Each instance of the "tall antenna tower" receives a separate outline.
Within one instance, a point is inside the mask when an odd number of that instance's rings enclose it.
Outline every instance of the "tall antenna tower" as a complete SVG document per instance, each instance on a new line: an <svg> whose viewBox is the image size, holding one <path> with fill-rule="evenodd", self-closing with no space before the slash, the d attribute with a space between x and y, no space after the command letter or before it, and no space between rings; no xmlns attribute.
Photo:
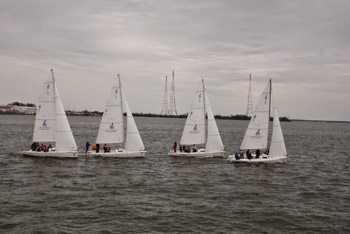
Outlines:
<svg viewBox="0 0 350 234"><path fill-rule="evenodd" d="M168 114L171 115L178 115L176 108L175 95L175 88L174 73L174 69L172 73L172 78L171 89L169 103L170 101L169 105Z"/></svg>
<svg viewBox="0 0 350 234"><path fill-rule="evenodd" d="M163 104L162 109L160 114L163 115L167 115L168 113L168 88L167 81L167 77L166 75L165 84L164 95L163 100Z"/></svg>
<svg viewBox="0 0 350 234"><path fill-rule="evenodd" d="M248 95L247 108L246 115L250 117L252 116L253 112L252 94L251 79L251 74L249 74L249 84Z"/></svg>

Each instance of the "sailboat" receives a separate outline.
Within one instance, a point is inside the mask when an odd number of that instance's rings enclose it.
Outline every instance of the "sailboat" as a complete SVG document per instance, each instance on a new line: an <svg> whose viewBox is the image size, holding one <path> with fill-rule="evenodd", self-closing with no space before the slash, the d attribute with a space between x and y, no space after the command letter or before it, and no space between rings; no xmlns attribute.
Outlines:
<svg viewBox="0 0 350 234"><path fill-rule="evenodd" d="M202 89L195 91L195 96L191 105L186 121L180 142L180 146L179 149L171 150L169 154L171 156L213 157L223 157L224 152L224 148L218 129L210 103L207 94L204 81L202 78ZM197 145L204 145L204 148L196 149Z"/></svg>
<svg viewBox="0 0 350 234"><path fill-rule="evenodd" d="M251 118L243 140L239 150L259 150L260 152L265 151L260 155L252 154L249 160L246 154L242 159L235 155L229 155L228 160L235 163L282 163L286 162L287 157L287 153L285 143L275 102L273 104L273 116L272 135L269 149L268 147L268 142L269 128L271 104L272 90L272 83L270 79L266 86L264 91L261 96L253 114Z"/></svg>
<svg viewBox="0 0 350 234"><path fill-rule="evenodd" d="M96 147L98 144L99 148L97 151L97 148L87 152L87 155L122 158L131 158L144 157L146 151L128 104L122 92L123 90L119 74L115 85L111 88L111 92L107 101L105 110L102 117L96 141ZM123 144L123 148L109 150L108 148L103 149L103 146L108 144ZM124 109L125 105L126 121L123 119Z"/></svg>
<svg viewBox="0 0 350 234"><path fill-rule="evenodd" d="M34 125L33 142L34 147L30 150L21 152L26 156L41 157L71 158L75 158L78 157L77 145L75 141L63 106L59 94L54 75L53 69L51 69L49 79L44 84L42 92L40 97ZM44 150L43 150L36 146L40 143L54 143L53 147L49 149L48 147Z"/></svg>

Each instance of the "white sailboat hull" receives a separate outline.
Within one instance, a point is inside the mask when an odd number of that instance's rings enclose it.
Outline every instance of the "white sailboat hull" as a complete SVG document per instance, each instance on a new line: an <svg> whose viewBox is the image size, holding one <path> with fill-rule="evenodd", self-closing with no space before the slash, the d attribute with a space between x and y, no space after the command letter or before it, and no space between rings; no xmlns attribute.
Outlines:
<svg viewBox="0 0 350 234"><path fill-rule="evenodd" d="M112 150L109 152L105 152L101 151L97 153L96 151L89 151L85 154L82 155L86 156L93 156L107 158L144 158L146 151L135 151L117 150Z"/></svg>
<svg viewBox="0 0 350 234"><path fill-rule="evenodd" d="M46 152L40 151L42 152L32 151L24 151L21 153L25 156L35 157L52 158L77 158L78 156L78 151L50 151Z"/></svg>
<svg viewBox="0 0 350 234"><path fill-rule="evenodd" d="M205 149L200 149L196 152L179 152L181 151L174 152L173 150L169 152L168 156L181 157L190 157L207 158L220 157L224 157L224 151L208 152L205 151Z"/></svg>
<svg viewBox="0 0 350 234"><path fill-rule="evenodd" d="M267 155L263 154L258 158L248 159L246 158L237 160L235 157L235 155L229 155L228 157L228 161L232 163L259 163L285 163L287 159L287 157L285 156L278 156L270 157Z"/></svg>

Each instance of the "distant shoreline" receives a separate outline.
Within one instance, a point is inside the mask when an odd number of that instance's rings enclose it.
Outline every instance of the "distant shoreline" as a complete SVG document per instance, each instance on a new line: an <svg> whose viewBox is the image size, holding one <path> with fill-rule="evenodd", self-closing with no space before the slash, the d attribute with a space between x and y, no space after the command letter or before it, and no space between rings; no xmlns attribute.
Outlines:
<svg viewBox="0 0 350 234"><path fill-rule="evenodd" d="M350 121L334 120L315 120L299 119L291 119L291 121L296 122L318 122L333 123L350 123Z"/></svg>
<svg viewBox="0 0 350 234"><path fill-rule="evenodd" d="M86 111L88 110L81 111L77 111L67 110L66 112L67 116L88 116L97 117L102 116L103 112L95 111ZM148 117L169 118L183 118L183 119L187 117L187 114L173 115L165 115L150 113L139 113L135 112L137 113L133 113L133 116L138 117ZM216 120L217 119L238 120L250 120L250 117L249 117L245 115L241 115L237 114L237 115L224 116L220 115L215 115ZM29 114L18 111L8 110L10 111L0 111L0 115L36 115L34 114ZM290 122L295 120L292 120L287 117L280 117L280 121L286 122ZM303 121L301 120L296 120L299 121ZM304 120L307 121L311 121L309 120Z"/></svg>
<svg viewBox="0 0 350 234"><path fill-rule="evenodd" d="M290 119L286 117L280 117L280 121L285 122L315 122L336 123L350 123L350 121L334 120L319 120L297 119ZM167 118L186 118L187 116L186 114L176 115L178 116L172 115L164 115L149 113L133 113L134 118L135 117L146 117ZM78 113L74 111L68 111L70 110L66 111L67 116L78 116L97 117L102 116L103 112L94 111L90 111L82 113L80 112ZM233 115L227 116L215 115L216 120L217 119L238 120L247 120L251 119L248 116L244 115ZM0 115L36 115L34 114L28 114L11 111L5 112L1 112L0 110Z"/></svg>
<svg viewBox="0 0 350 234"><path fill-rule="evenodd" d="M15 102L5 105L0 105L0 115L35 115L36 111L36 105L31 103L26 103ZM66 116L91 116L95 117L102 116L103 112L98 111L94 111L84 110L82 111L66 110ZM152 113L141 113L135 112L132 116L139 117L147 117L170 118L186 118L188 114L172 115L164 115ZM297 121L319 122L340 123L350 123L350 121L334 120L318 120L296 119L290 119L284 116L285 117L280 117L280 121L286 122ZM250 116L239 114L234 115L225 116L221 115L215 115L215 119L239 120L250 120ZM126 113L123 114L126 115Z"/></svg>
<svg viewBox="0 0 350 234"><path fill-rule="evenodd" d="M78 116L97 117L102 116L103 112L95 111L75 111L67 110L66 112L67 116ZM187 117L187 114L173 115L163 115L151 113L136 113L138 112L134 113L133 114L134 117L147 117L168 118L181 118L183 119ZM285 122L295 122L299 121L310 122L315 122L336 123L350 123L350 121L334 120L319 120L297 119L290 119L287 117L280 117L280 121ZM215 115L216 120L217 119L238 120L247 120L251 119L248 116L244 115L231 115L229 116ZM0 110L0 115L36 115L34 114L29 114L23 113L16 111L5 111L1 112Z"/></svg>

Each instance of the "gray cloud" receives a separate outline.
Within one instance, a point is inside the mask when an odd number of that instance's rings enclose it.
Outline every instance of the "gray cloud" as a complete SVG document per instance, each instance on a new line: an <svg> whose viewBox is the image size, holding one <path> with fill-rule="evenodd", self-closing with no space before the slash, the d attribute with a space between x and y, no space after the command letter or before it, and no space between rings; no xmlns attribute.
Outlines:
<svg viewBox="0 0 350 234"><path fill-rule="evenodd" d="M0 89L0 103L16 100L37 102L37 93L51 66L55 69L60 92L66 109L103 109L113 77L117 73L121 74L132 110L140 112L159 112L162 104L164 77L171 74L171 70L175 68L178 108L181 113L186 111L194 89L198 87L201 78L205 78L213 109L217 114L245 113L247 92L247 76L252 72L255 101L268 78L272 77L281 114L296 118L329 119L350 120L349 95L350 83L349 32L350 18L348 11L350 5L347 1L185 1L0 1L0 78L2 82Z"/></svg>

